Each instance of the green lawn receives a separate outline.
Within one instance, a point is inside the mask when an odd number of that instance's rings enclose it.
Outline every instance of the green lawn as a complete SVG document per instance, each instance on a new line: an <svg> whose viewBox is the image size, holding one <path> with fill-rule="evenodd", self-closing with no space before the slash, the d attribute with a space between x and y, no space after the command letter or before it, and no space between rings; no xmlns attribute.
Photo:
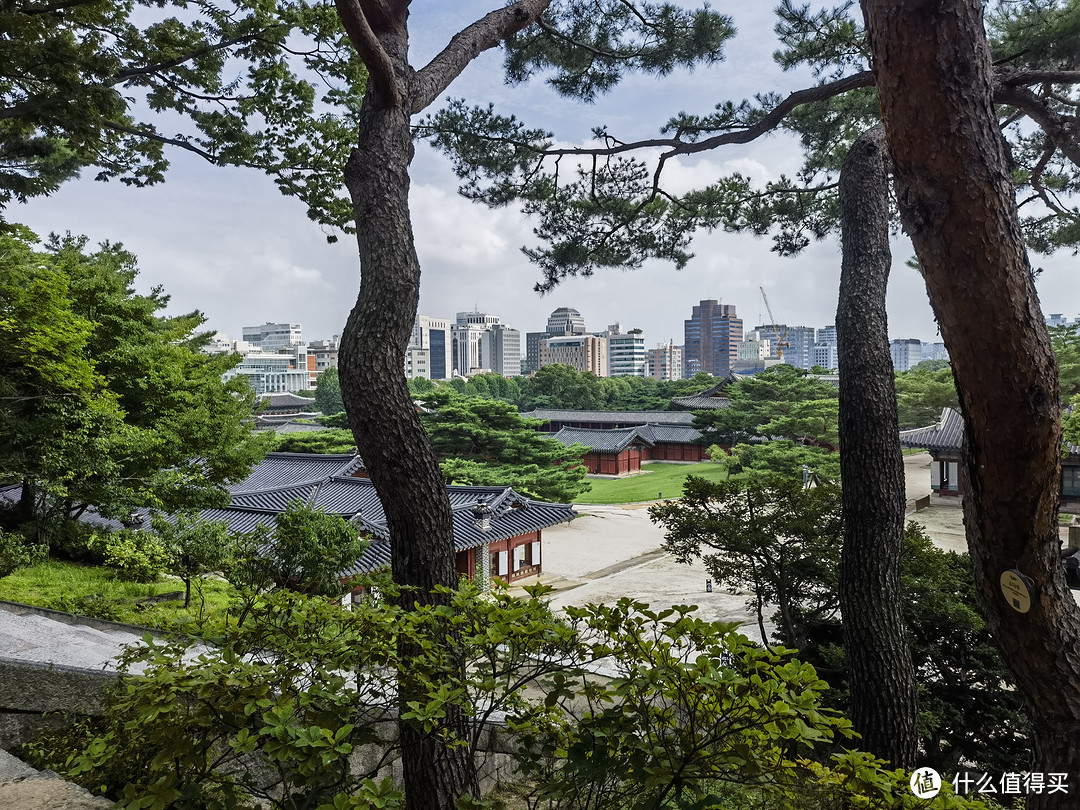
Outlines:
<svg viewBox="0 0 1080 810"><path fill-rule="evenodd" d="M640 465L645 473L618 480L600 479L589 479L592 489L576 498L574 502L611 504L650 501L681 496L683 482L688 474L714 481L726 480L727 471L720 463L704 462L690 465L659 462L647 462Z"/></svg>
<svg viewBox="0 0 1080 810"><path fill-rule="evenodd" d="M65 612L168 630L196 631L199 617L198 597L193 586L191 609L184 610L182 600L159 602L139 602L146 597L184 590L183 581L170 578L147 584L123 582L115 578L108 568L50 560L35 566L22 569L0 579L0 599L60 610ZM221 623L233 589L226 583L215 579L205 581L203 615L214 617L212 621Z"/></svg>

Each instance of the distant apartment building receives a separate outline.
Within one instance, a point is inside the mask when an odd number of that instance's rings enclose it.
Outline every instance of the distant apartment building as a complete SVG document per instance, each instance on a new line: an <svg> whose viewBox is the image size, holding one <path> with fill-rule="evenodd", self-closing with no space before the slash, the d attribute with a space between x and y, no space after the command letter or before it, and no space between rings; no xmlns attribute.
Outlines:
<svg viewBox="0 0 1080 810"><path fill-rule="evenodd" d="M330 368L338 368L338 359L340 336L335 334L331 340L319 340L308 342L308 348L309 354L314 356L316 373L320 374Z"/></svg>
<svg viewBox="0 0 1080 810"><path fill-rule="evenodd" d="M492 325L487 331L482 341L481 350L483 357L488 358L490 365L490 370L505 377L512 377L521 375L521 336L520 331L500 323Z"/></svg>
<svg viewBox="0 0 1080 810"><path fill-rule="evenodd" d="M203 350L208 353L238 353L242 362L222 375L224 382L240 376L246 377L254 392L260 395L314 389L317 381L316 355L303 344L300 324L268 324L258 327L243 327L244 340L231 340L223 333L217 333Z"/></svg>
<svg viewBox="0 0 1080 810"><path fill-rule="evenodd" d="M802 369L808 369L812 367L812 350L817 340L816 331L813 327L801 326L791 326L784 324L762 324L754 327L754 331L760 332L773 342L774 355L778 357L782 356L783 362Z"/></svg>
<svg viewBox="0 0 1080 810"><path fill-rule="evenodd" d="M810 367L818 366L835 371L838 367L838 352L837 333L835 325L830 325L816 330L816 340L811 350Z"/></svg>
<svg viewBox="0 0 1080 810"><path fill-rule="evenodd" d="M721 304L715 300L701 300L698 305L693 306L691 318L684 321L684 376L689 378L702 371L719 377L727 377L737 357L738 345L743 337L743 321L737 315L735 306Z"/></svg>
<svg viewBox="0 0 1080 810"><path fill-rule="evenodd" d="M640 330L632 330L627 333L621 333L621 329L614 329L606 336L607 344L608 376L613 377L627 376L646 377L647 356L643 334Z"/></svg>
<svg viewBox="0 0 1080 810"><path fill-rule="evenodd" d="M242 328L242 339L261 351L274 352L287 349L292 346L303 345L302 329L300 324L282 323L267 323L260 326L246 326Z"/></svg>
<svg viewBox="0 0 1080 810"><path fill-rule="evenodd" d="M661 343L655 348L647 350L647 376L663 381L680 380L683 376L682 347L674 345L673 340L665 344Z"/></svg>
<svg viewBox="0 0 1080 810"><path fill-rule="evenodd" d="M836 343L816 343L811 351L811 367L816 366L831 370L838 369L838 351Z"/></svg>
<svg viewBox="0 0 1080 810"><path fill-rule="evenodd" d="M405 372L406 378L411 379L421 378L426 379L432 379L431 372L431 351L427 349L420 349L412 346L408 346L406 351L405 360Z"/></svg>
<svg viewBox="0 0 1080 810"><path fill-rule="evenodd" d="M539 343L539 367L554 364L562 364L571 366L580 372L590 372L598 376L605 376L607 369L607 340L591 335L568 335L542 339Z"/></svg>
<svg viewBox="0 0 1080 810"><path fill-rule="evenodd" d="M922 342L922 360L940 360L949 361L949 354L943 342L930 343L928 342Z"/></svg>
<svg viewBox="0 0 1080 810"><path fill-rule="evenodd" d="M224 373L222 379L226 381L239 376L246 377L253 390L259 395L304 390L314 390L317 382L316 359L303 344L277 352L261 351L248 351L243 353L241 363Z"/></svg>
<svg viewBox="0 0 1080 810"><path fill-rule="evenodd" d="M1058 313L1046 315L1044 319L1047 326L1054 327L1080 324L1080 317L1074 318L1071 322L1064 314Z"/></svg>
<svg viewBox="0 0 1080 810"><path fill-rule="evenodd" d="M922 342L918 339L893 339L890 344L890 352L894 369L898 371L906 371L922 361Z"/></svg>
<svg viewBox="0 0 1080 810"><path fill-rule="evenodd" d="M418 314L415 319L412 335L406 353L406 364L405 373L408 378L421 377L425 379L442 380L450 379L453 368L451 330L451 322L447 319L442 319Z"/></svg>

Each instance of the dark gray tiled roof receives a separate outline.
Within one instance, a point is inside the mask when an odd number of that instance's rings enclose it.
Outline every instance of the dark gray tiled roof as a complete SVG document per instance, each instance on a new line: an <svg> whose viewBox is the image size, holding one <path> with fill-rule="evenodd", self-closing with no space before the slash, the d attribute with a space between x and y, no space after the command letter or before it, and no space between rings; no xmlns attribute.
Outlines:
<svg viewBox="0 0 1080 810"><path fill-rule="evenodd" d="M964 422L959 412L951 408L944 408L938 422L934 425L926 427L900 431L900 442L902 446L913 448L924 448L936 452L960 452L963 442Z"/></svg>
<svg viewBox="0 0 1080 810"><path fill-rule="evenodd" d="M654 444L652 440L644 435L642 427L631 427L606 430L602 429L563 428L552 437L561 443L568 446L575 443L590 447L593 451L605 453L619 453L634 442L650 446Z"/></svg>
<svg viewBox="0 0 1080 810"><path fill-rule="evenodd" d="M686 411L699 410L715 410L730 407L730 401L727 397L711 396L704 394L693 395L678 397L672 399L672 404L677 407Z"/></svg>
<svg viewBox="0 0 1080 810"><path fill-rule="evenodd" d="M627 426L651 424L691 425L694 415L685 412L673 411L649 411L643 412L623 411L536 409L530 412L522 413L524 417L537 419L547 422L553 421L564 422L586 422Z"/></svg>
<svg viewBox="0 0 1080 810"><path fill-rule="evenodd" d="M257 407L264 412L276 409L299 409L315 411L315 399L290 393L275 393L262 395L259 399Z"/></svg>
<svg viewBox="0 0 1080 810"><path fill-rule="evenodd" d="M255 466L246 480L229 488L232 493L237 493L293 486L305 482L315 482L341 474L347 469L352 472L351 466L357 462L357 457L349 454L307 454L274 452L267 454L263 460Z"/></svg>
<svg viewBox="0 0 1080 810"><path fill-rule="evenodd" d="M913 448L924 448L933 452L960 452L963 445L964 419L959 411L948 407L943 409L941 417L935 425L926 427L900 431L900 442L902 446ZM1080 447L1065 443L1065 461L1080 461Z"/></svg>
<svg viewBox="0 0 1080 810"><path fill-rule="evenodd" d="M689 444L694 443L702 436L701 432L692 426L672 425L663 425L649 424L642 428L644 435L648 435L654 443L659 444L685 443Z"/></svg>
<svg viewBox="0 0 1080 810"><path fill-rule="evenodd" d="M618 453L635 441L644 445L694 443L701 435L700 431L690 426L674 425L647 424L640 426L607 430L601 429L564 428L552 436L566 446L576 443L591 447L595 452Z"/></svg>
<svg viewBox="0 0 1080 810"><path fill-rule="evenodd" d="M285 510L291 502L299 500L349 519L372 539L362 559L343 572L343 577L389 565L389 533L383 508L370 479L350 477L350 473L363 466L360 458L349 455L330 455L271 453L253 471L247 480L233 488L230 507L202 510L203 519L225 522L231 531L248 532L260 525L273 529L277 515ZM572 506L536 501L521 495L508 486L446 486L453 513L454 544L458 551L482 546L487 542L512 538L571 520L577 514ZM472 508L482 497L493 511L490 530L483 533L473 525ZM123 527L121 521L105 519L89 508L80 519L118 529ZM0 502L18 502L19 485L0 488Z"/></svg>

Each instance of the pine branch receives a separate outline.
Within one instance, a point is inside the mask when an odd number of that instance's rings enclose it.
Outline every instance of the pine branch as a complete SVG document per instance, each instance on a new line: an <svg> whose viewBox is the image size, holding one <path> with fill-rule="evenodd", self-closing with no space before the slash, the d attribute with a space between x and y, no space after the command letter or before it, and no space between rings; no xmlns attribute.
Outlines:
<svg viewBox="0 0 1080 810"><path fill-rule="evenodd" d="M1027 87L1005 85L999 84L994 93L994 102L1009 105L1021 110L1043 129L1062 153L1077 166L1080 167L1080 141L1073 125L1053 110L1041 99Z"/></svg>
<svg viewBox="0 0 1080 810"><path fill-rule="evenodd" d="M348 36L361 59L369 70L369 79L380 107L387 108L401 107L403 95L390 57L379 40L366 13L363 0L335 0L336 9ZM367 5L380 25L380 30L387 30L391 25L391 8L382 0L368 0Z"/></svg>
<svg viewBox="0 0 1080 810"><path fill-rule="evenodd" d="M496 46L505 39L537 21L552 0L519 0L513 4L491 12L454 35L446 47L417 73L411 100L411 112L419 112L431 104L468 65L484 51Z"/></svg>

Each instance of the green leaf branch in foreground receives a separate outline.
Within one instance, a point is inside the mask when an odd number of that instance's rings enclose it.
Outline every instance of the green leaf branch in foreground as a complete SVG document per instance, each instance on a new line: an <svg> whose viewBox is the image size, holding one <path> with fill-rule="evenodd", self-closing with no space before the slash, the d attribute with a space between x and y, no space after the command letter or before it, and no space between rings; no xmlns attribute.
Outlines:
<svg viewBox="0 0 1080 810"><path fill-rule="evenodd" d="M984 807L952 796L948 788L932 805L916 801L907 787L907 775L853 750L833 756L833 744L855 745L847 720L820 704L823 683L812 668L782 651L757 649L728 624L702 621L685 605L657 612L626 598L613 605L570 608L566 620L551 614L539 586L522 599L465 585L442 606L427 605L407 613L387 600L360 600L349 612L324 599L281 591L261 599L241 625L228 630L221 646L194 655L183 643L153 641L124 655L131 674L121 682L100 725L49 736L32 748L35 759L133 809L184 806L247 807L256 800L271 808L401 806L402 792L379 780L382 771L398 754L393 707L401 665L396 638L406 633L416 642L405 673L413 699L403 710L404 720L434 733L446 732L444 721L456 707L463 710L465 736L449 738L478 766L492 731L519 764L517 790L529 796L530 807L601 809L681 807L828 808L848 801L865 808Z"/></svg>

